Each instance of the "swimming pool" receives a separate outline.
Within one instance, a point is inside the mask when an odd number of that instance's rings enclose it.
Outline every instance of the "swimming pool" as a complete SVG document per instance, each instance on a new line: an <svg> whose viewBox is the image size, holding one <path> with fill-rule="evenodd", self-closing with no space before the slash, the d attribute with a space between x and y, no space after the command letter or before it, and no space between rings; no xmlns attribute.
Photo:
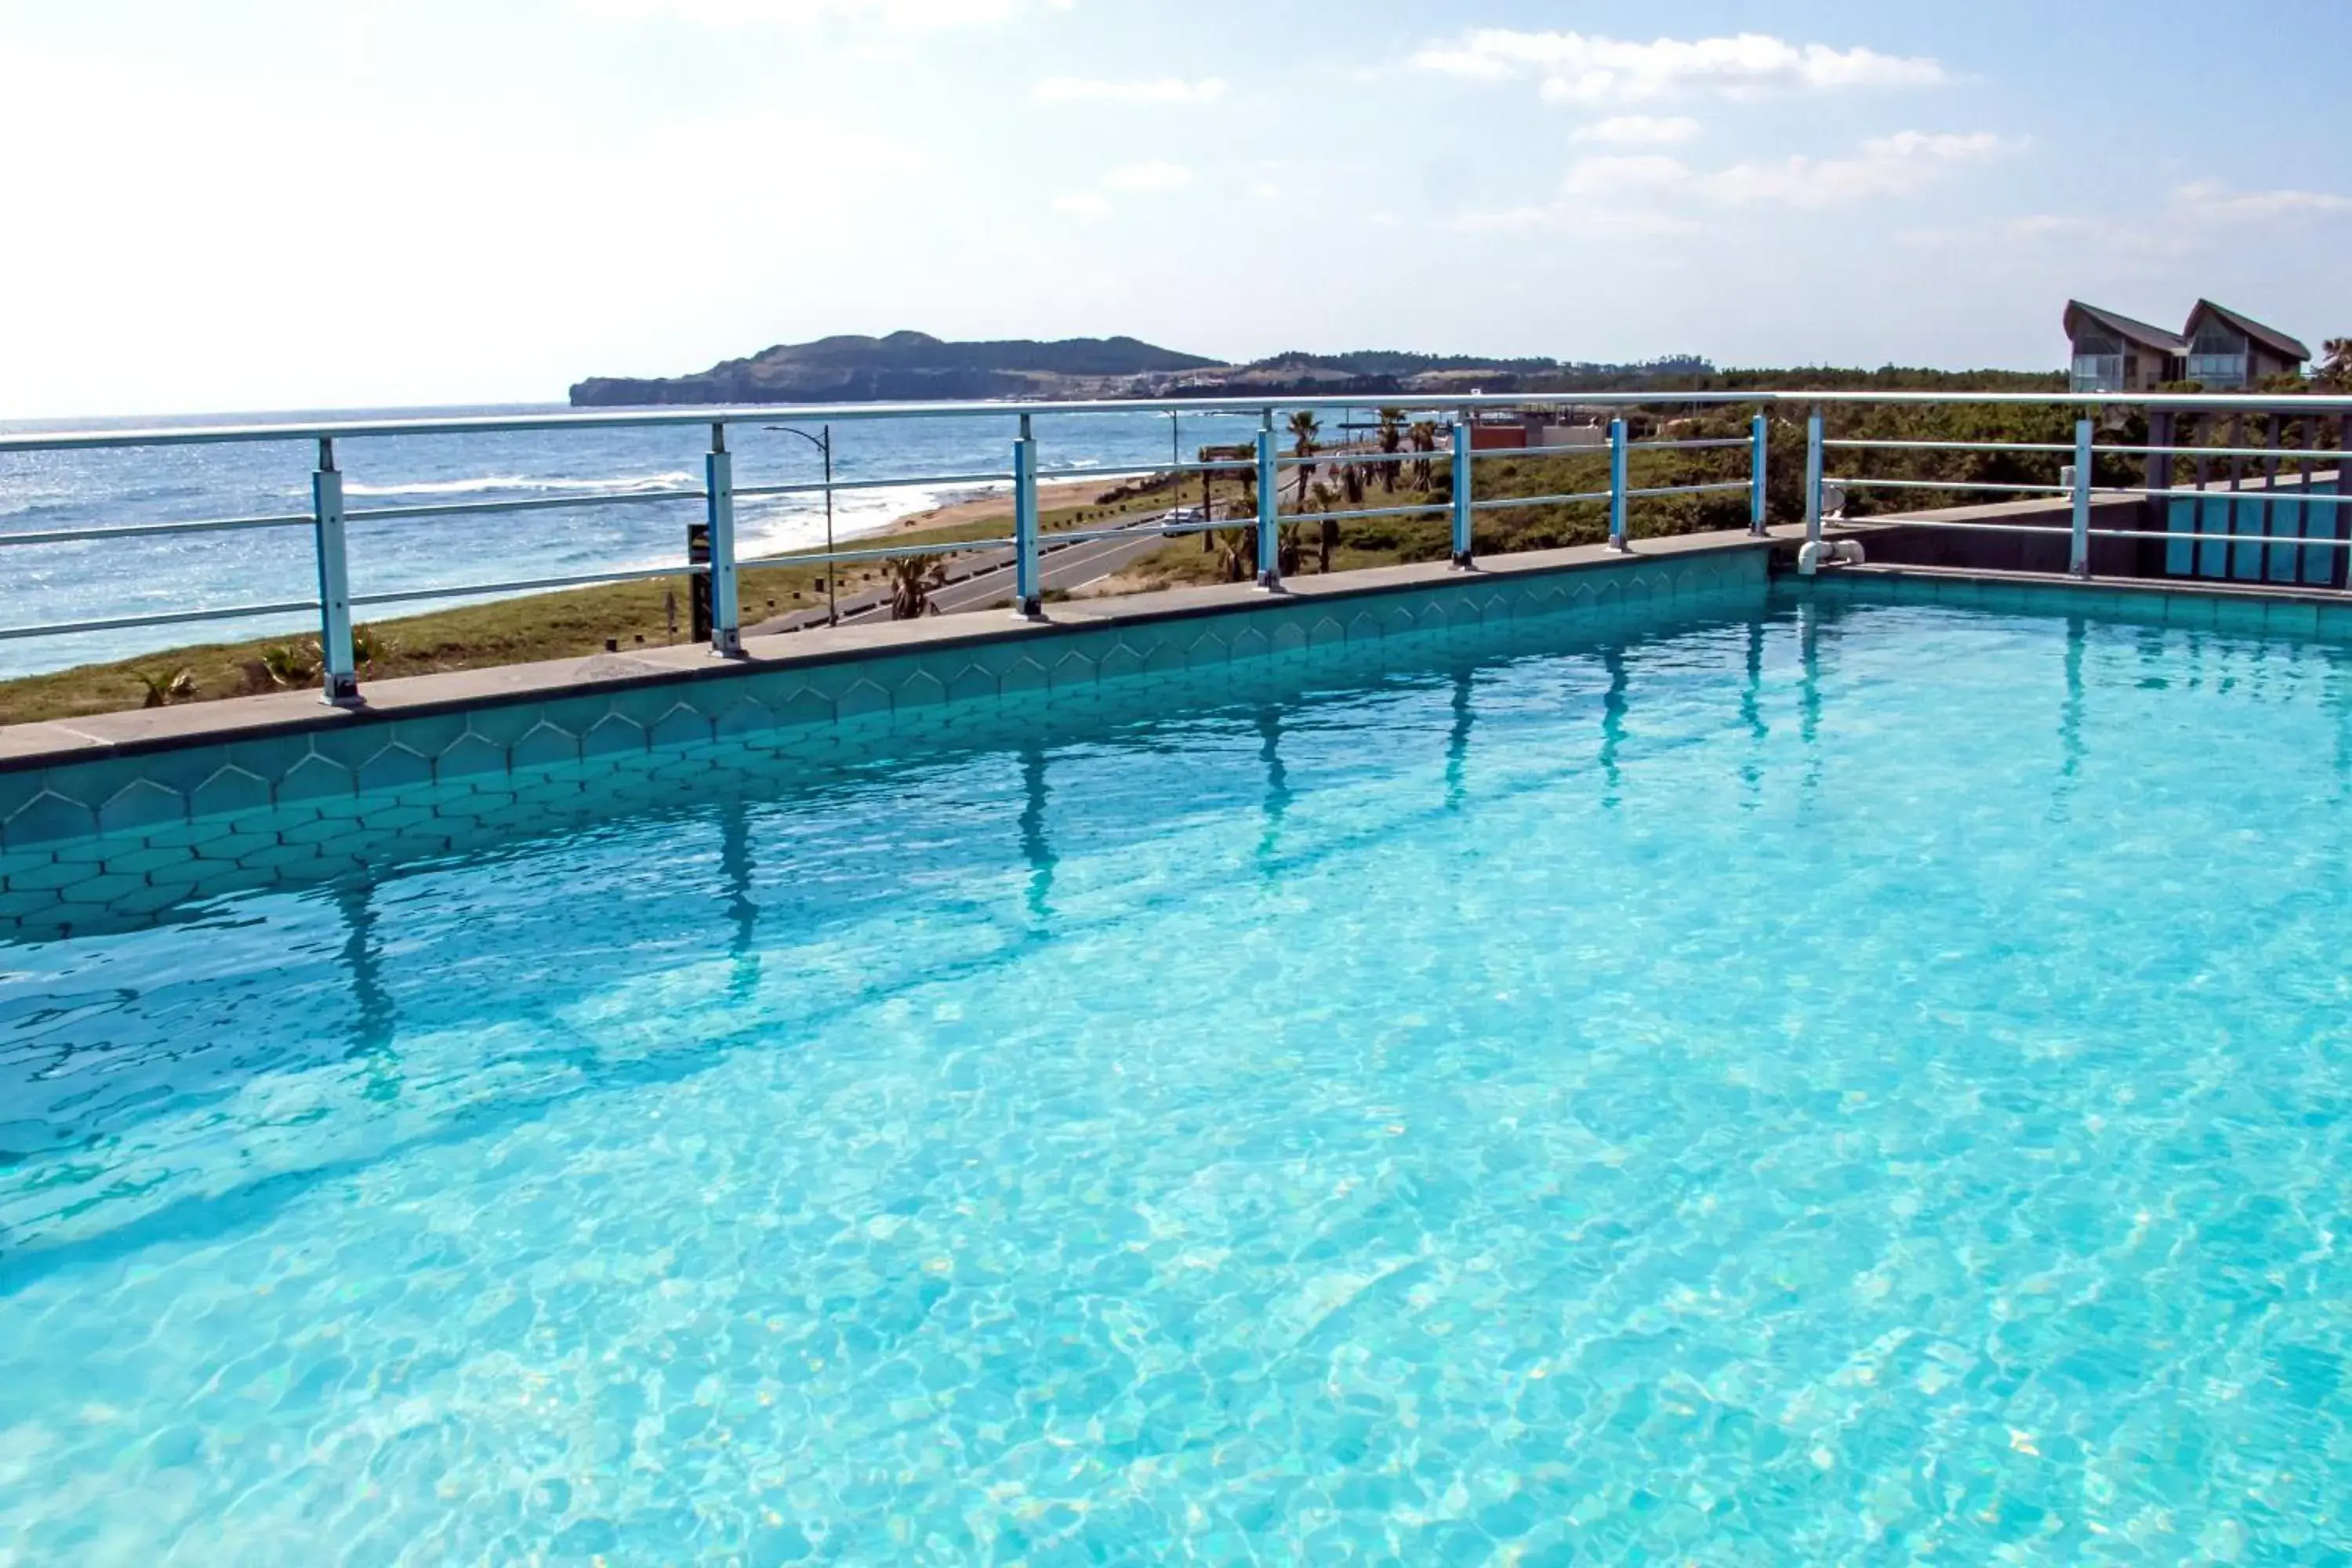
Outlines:
<svg viewBox="0 0 2352 1568"><path fill-rule="evenodd" d="M584 784L467 848L308 885L254 879L0 953L0 1563L1471 1561L2318 1560L2352 1545L2347 1342L2347 788L2352 788L2352 662L2342 647L2110 619L1787 596L1615 630L1561 620L1349 668L1296 665L1213 700L1147 686L1087 712L1004 710L963 741L817 763L734 742L660 779Z"/></svg>

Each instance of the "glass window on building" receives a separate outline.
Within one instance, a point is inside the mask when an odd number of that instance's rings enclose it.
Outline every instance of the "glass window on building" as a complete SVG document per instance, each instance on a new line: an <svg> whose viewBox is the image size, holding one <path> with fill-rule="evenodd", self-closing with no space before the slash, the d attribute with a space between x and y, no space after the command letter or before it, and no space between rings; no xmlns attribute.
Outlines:
<svg viewBox="0 0 2352 1568"><path fill-rule="evenodd" d="M2104 355L2077 353L2074 358L2071 375L2072 390L2077 392L2108 392L2124 390L2124 360L2120 354Z"/></svg>
<svg viewBox="0 0 2352 1568"><path fill-rule="evenodd" d="M2125 369L2122 340L2111 333L2089 331L2075 338L2071 376L2072 390L2078 392L2105 392L2124 390Z"/></svg>
<svg viewBox="0 0 2352 1568"><path fill-rule="evenodd" d="M2188 366L2188 378L2208 388L2216 388L2243 385L2247 378L2247 357L2241 353L2233 354L2191 354Z"/></svg>
<svg viewBox="0 0 2352 1568"><path fill-rule="evenodd" d="M2187 366L2188 378L2210 388L2242 386L2248 381L2247 342L2243 336L2219 323L2210 323L2200 330L2192 342Z"/></svg>

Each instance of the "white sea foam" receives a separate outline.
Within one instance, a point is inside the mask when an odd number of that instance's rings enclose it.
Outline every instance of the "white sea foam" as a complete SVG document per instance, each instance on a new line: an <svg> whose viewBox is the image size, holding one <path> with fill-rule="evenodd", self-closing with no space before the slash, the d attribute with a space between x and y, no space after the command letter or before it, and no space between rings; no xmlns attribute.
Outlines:
<svg viewBox="0 0 2352 1568"><path fill-rule="evenodd" d="M835 493L833 536L836 548L846 547L852 540L870 541L899 521L933 509L1009 489L1008 485L996 483L950 487L912 486ZM826 540L822 497L799 496L764 504L748 500L739 504L739 550L746 557L821 549Z"/></svg>
<svg viewBox="0 0 2352 1568"><path fill-rule="evenodd" d="M518 476L488 476L442 481L418 481L381 486L349 480L344 487L347 496L386 497L457 496L525 491L625 493L690 487L700 483L699 477L683 470L615 479L542 478Z"/></svg>

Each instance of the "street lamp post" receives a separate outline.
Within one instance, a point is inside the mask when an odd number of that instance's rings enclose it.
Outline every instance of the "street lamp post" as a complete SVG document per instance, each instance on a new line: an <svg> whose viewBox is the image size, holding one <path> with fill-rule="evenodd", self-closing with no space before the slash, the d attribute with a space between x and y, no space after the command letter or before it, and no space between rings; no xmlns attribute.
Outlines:
<svg viewBox="0 0 2352 1568"><path fill-rule="evenodd" d="M825 582L827 599L827 626L838 625L835 563L832 559L835 544L834 497L830 427L828 424L821 427L822 435L814 435L793 426L773 426L765 427L771 431L792 434L810 442L820 453L823 462L825 521Z"/></svg>
<svg viewBox="0 0 2352 1568"><path fill-rule="evenodd" d="M1182 497L1182 482L1181 447L1181 411L1172 408L1167 411L1171 419L1171 452L1170 523L1177 521L1173 514L1181 510Z"/></svg>

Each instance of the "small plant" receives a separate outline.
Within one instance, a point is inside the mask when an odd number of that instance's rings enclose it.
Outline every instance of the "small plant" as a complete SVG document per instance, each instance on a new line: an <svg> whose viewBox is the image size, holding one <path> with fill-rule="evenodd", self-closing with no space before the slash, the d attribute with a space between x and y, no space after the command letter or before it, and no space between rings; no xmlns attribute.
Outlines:
<svg viewBox="0 0 2352 1568"><path fill-rule="evenodd" d="M1212 534L1217 542L1223 580L1231 584L1253 580L1257 574L1257 531L1253 527Z"/></svg>
<svg viewBox="0 0 2352 1568"><path fill-rule="evenodd" d="M192 668L183 667L168 672L135 671L145 689L142 707L154 709L194 700L196 694L195 676Z"/></svg>
<svg viewBox="0 0 2352 1568"><path fill-rule="evenodd" d="M260 662L273 686L282 689L300 689L316 684L320 677L321 662L317 644L313 642L303 645L276 645L262 650Z"/></svg>
<svg viewBox="0 0 2352 1568"><path fill-rule="evenodd" d="M886 558L881 563L881 574L888 587L892 619L908 620L921 617L930 610L930 595L945 584L946 573L944 563L937 557L912 556Z"/></svg>

